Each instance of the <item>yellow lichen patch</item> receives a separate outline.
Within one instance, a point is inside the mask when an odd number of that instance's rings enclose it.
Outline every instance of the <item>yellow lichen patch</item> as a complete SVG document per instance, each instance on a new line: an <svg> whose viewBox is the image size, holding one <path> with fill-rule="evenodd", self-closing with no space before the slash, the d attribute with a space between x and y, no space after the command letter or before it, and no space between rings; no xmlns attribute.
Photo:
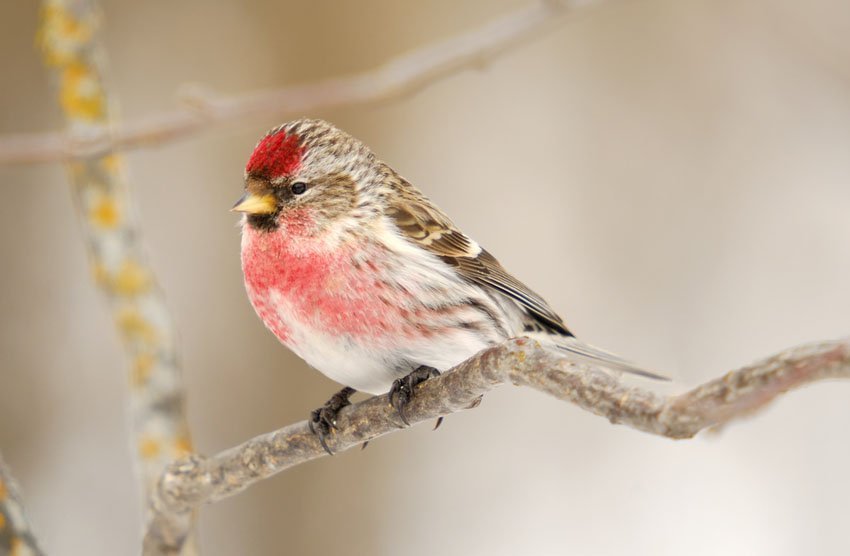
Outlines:
<svg viewBox="0 0 850 556"><path fill-rule="evenodd" d="M10 556L27 556L33 552L28 548L24 542L20 537L12 537L10 544Z"/></svg>
<svg viewBox="0 0 850 556"><path fill-rule="evenodd" d="M112 280L112 288L117 294L127 296L137 295L147 290L151 284L151 279L147 270L138 263L132 260L125 260Z"/></svg>
<svg viewBox="0 0 850 556"><path fill-rule="evenodd" d="M104 96L94 69L82 62L75 61L66 65L61 73L60 84L60 104L68 117L89 120L96 120L104 116Z"/></svg>
<svg viewBox="0 0 850 556"><path fill-rule="evenodd" d="M116 323L125 340L131 342L143 342L149 344L153 344L156 339L156 332L154 326L133 306L120 309L116 315Z"/></svg>
<svg viewBox="0 0 850 556"><path fill-rule="evenodd" d="M103 170L109 173L114 174L118 174L121 170L122 165L122 161L121 157L115 154L111 154L105 156L100 159L100 163Z"/></svg>
<svg viewBox="0 0 850 556"><path fill-rule="evenodd" d="M87 169L85 163L80 161L72 161L67 164L67 168L70 174L72 179L78 180L84 176Z"/></svg>
<svg viewBox="0 0 850 556"><path fill-rule="evenodd" d="M8 491L6 485L2 479L0 479L0 501L1 501L5 500L8 495Z"/></svg>
<svg viewBox="0 0 850 556"><path fill-rule="evenodd" d="M174 447L174 457L181 457L191 454L193 449L191 439L184 435L182 436L178 436L175 440Z"/></svg>
<svg viewBox="0 0 850 556"><path fill-rule="evenodd" d="M49 2L41 9L41 23L37 36L37 43L43 51L46 65L59 66L66 64L75 57L78 50L91 40L95 26L94 18L88 21L83 21L73 16L64 5L54 2Z"/></svg>
<svg viewBox="0 0 850 556"><path fill-rule="evenodd" d="M5 528L6 524L6 518L4 514L0 513L0 531L1 531Z"/></svg>
<svg viewBox="0 0 850 556"><path fill-rule="evenodd" d="M111 229L116 227L120 221L120 211L117 201L114 197L104 194L100 194L93 202L89 211L89 220L96 226L102 229Z"/></svg>
<svg viewBox="0 0 850 556"><path fill-rule="evenodd" d="M157 457L160 453L161 448L159 441L148 436L143 436L139 443L138 448L140 456L144 459L148 460Z"/></svg>
<svg viewBox="0 0 850 556"><path fill-rule="evenodd" d="M141 294L149 290L152 280L149 271L143 266L134 260L126 260L121 265L119 269L113 273L102 263L94 262L92 269L93 278L96 284L118 295L129 297Z"/></svg>
<svg viewBox="0 0 850 556"><path fill-rule="evenodd" d="M132 365L130 377L131 385L135 387L141 387L145 385L149 378L156 360L152 354L144 353L135 357Z"/></svg>

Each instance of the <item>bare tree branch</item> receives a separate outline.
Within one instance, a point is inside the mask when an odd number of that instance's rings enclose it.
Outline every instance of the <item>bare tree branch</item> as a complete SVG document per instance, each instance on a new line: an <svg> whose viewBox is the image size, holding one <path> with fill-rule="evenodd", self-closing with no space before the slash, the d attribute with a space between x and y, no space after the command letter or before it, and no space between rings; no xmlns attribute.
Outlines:
<svg viewBox="0 0 850 556"><path fill-rule="evenodd" d="M0 556L13 556L22 555L40 556L44 554L38 545L24 511L23 503L20 494L8 468L0 456Z"/></svg>
<svg viewBox="0 0 850 556"><path fill-rule="evenodd" d="M522 41L537 37L565 20L570 8L597 3L601 0L588 0L567 2L548 0L516 11L473 30L427 46L398 57L379 67L359 74L273 90L251 92L229 97L216 95L198 88L182 95L182 108L154 115L123 125L89 126L83 129L74 128L68 132L54 132L10 135L0 138L0 164L66 161L79 158L100 156L115 150L126 150L180 139L217 125L228 123L242 123L252 117L279 118L289 115L299 115L322 108L382 101L411 94L444 77L468 68L479 67L502 52Z"/></svg>
<svg viewBox="0 0 850 556"><path fill-rule="evenodd" d="M439 377L422 384L407 411L411 424L473 407L483 394L505 383L534 388L608 419L645 432L676 439L690 438L705 428L720 425L753 412L787 391L815 381L836 378L850 378L850 339L805 345L788 350L677 395L660 395L643 388L629 386L604 369L578 365L526 338L519 338L482 352ZM170 465L160 479L153 499L154 511L145 540L145 554L169 553L178 550L185 534L183 527L189 513L200 506L234 495L255 483L291 467L327 455L317 439L310 431L305 420L273 432L262 435L209 458L193 455ZM329 440L332 450L340 452L382 435L400 430L401 422L383 395L341 410L337 428Z"/></svg>
<svg viewBox="0 0 850 556"><path fill-rule="evenodd" d="M69 163L69 174L96 284L108 302L130 361L130 412L134 449L146 505L158 477L167 463L191 451L185 408L183 385L177 353L174 327L161 291L143 253L141 231L134 217L119 157L107 151ZM104 55L98 41L99 13L94 0L45 0L38 40L57 87L59 102L69 128L83 134L108 127L110 121L107 95L102 82ZM189 542L185 553L192 553L194 544Z"/></svg>
<svg viewBox="0 0 850 556"><path fill-rule="evenodd" d="M103 55L97 41L99 18L93 0L45 0L40 40L47 65L54 70L60 101L70 132L0 139L0 162L69 161L70 174L97 283L111 307L132 363L131 414L141 479L148 506L148 524L143 547L144 555L195 554L194 517L199 506L221 500L288 468L325 455L323 447L304 421L261 436L209 458L191 454L180 368L177 359L174 328L158 284L142 252L140 231L134 220L119 159L113 151L180 138L210 126L255 115L279 115L344 104L372 102L408 94L445 75L486 60L520 40L540 32L565 11L563 5L552 1L522 10L466 34L423 48L371 72L312 84L227 98L195 92L185 108L121 128L111 128L106 94L102 82ZM414 423L474 407L485 393L504 383L532 387L618 423L669 438L689 438L706 427L717 426L756 411L785 392L817 380L850 377L850 339L797 347L678 395L663 395L628 385L603 369L577 364L522 337L483 352L419 388L406 416ZM400 420L382 395L342 410L329 445L338 452L402 428ZM0 548L39 550L23 518L19 498L0 461Z"/></svg>

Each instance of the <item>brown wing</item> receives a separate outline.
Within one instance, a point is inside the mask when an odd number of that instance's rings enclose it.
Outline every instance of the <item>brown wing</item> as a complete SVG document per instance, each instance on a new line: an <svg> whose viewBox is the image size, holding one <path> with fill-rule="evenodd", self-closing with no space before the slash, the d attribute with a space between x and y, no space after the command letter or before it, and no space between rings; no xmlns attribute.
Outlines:
<svg viewBox="0 0 850 556"><path fill-rule="evenodd" d="M513 300L531 317L546 329L564 335L572 336L562 320L541 297L507 272L493 256L453 226L449 218L416 191L407 186L397 194L385 213L391 217L398 228L406 237L439 257L452 266L466 279L476 284L488 287Z"/></svg>

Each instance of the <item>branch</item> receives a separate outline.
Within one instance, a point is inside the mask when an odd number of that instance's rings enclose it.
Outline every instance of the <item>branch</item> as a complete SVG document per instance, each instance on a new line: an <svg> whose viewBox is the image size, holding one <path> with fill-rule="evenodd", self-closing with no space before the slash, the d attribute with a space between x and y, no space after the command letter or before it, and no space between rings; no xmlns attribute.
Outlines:
<svg viewBox="0 0 850 556"><path fill-rule="evenodd" d="M18 555L29 554L33 556L40 556L44 554L38 545L25 514L21 497L16 484L2 458L0 456L0 554Z"/></svg>
<svg viewBox="0 0 850 556"><path fill-rule="evenodd" d="M69 175L95 282L109 305L130 362L130 390L129 411L138 472L146 503L165 464L191 451L185 408L183 385L176 347L176 334L161 291L141 248L142 233L135 219L119 156L107 152L69 163ZM108 127L110 123L107 95L102 82L104 58L98 39L99 13L93 0L45 0L38 40L58 91L59 102L69 128L83 134ZM193 543L187 543L187 553L193 552Z"/></svg>
<svg viewBox="0 0 850 556"><path fill-rule="evenodd" d="M475 406L483 394L505 383L534 388L608 419L645 432L676 439L690 438L705 428L720 425L753 412L787 391L811 382L833 378L850 378L850 339L806 345L791 349L678 395L662 396L645 389L627 386L615 376L601 368L580 366L526 338L518 338L482 352L448 372L421 385L405 414L411 423L429 420ZM303 421L263 435L209 458L193 455L170 465L160 479L153 500L153 516L145 540L145 554L165 553L178 549L185 534L182 524L193 509L236 494L257 482L291 467L327 455L318 441ZM402 424L384 396L379 396L343 409L339 415L338 428L329 439L331 449L340 452L401 428Z"/></svg>
<svg viewBox="0 0 850 556"><path fill-rule="evenodd" d="M10 135L0 138L0 164L28 163L71 160L84 157L99 156L115 150L127 150L181 139L220 124L231 123L242 124L251 117L276 118L307 113L331 107L378 102L409 95L442 78L468 68L480 67L512 46L540 35L566 19L565 15L571 8L600 2L596 0L565 2L549 0L526 7L480 27L400 56L375 69L354 75L273 90L251 92L229 97L215 95L199 88L182 95L183 104L181 108L158 114L121 126L101 126L58 132Z"/></svg>

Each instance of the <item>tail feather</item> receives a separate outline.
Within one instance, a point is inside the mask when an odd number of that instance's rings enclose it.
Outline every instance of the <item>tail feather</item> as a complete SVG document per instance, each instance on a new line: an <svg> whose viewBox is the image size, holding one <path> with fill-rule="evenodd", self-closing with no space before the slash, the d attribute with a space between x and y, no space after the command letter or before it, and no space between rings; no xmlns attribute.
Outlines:
<svg viewBox="0 0 850 556"><path fill-rule="evenodd" d="M670 378L642 368L616 355L581 341L573 337L555 337L549 336L549 343L554 343L554 347L588 363L602 366L610 369L657 380L669 381Z"/></svg>

